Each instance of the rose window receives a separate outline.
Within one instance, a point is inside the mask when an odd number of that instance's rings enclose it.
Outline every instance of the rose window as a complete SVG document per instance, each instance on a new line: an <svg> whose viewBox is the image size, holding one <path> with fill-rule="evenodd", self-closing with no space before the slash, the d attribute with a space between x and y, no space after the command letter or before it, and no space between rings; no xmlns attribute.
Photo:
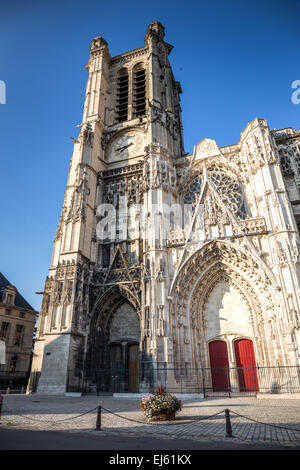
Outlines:
<svg viewBox="0 0 300 470"><path fill-rule="evenodd" d="M231 211L237 216L241 218L245 218L245 213L243 191L240 183L225 172L212 170L214 171L208 171L207 178L212 183L223 203L230 208ZM194 178L187 188L184 195L184 204L191 204L195 206L197 198L201 192L201 188L203 180L202 174ZM217 206L217 201L214 202Z"/></svg>

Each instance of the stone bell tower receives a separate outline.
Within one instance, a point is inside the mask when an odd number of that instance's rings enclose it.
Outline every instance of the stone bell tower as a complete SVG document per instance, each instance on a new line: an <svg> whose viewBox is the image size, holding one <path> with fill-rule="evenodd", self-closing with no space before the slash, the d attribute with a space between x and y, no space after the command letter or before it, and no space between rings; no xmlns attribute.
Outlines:
<svg viewBox="0 0 300 470"><path fill-rule="evenodd" d="M51 265L45 285L31 372L41 372L38 388L38 393L57 394L74 390L87 373L89 386L100 390L111 389L109 374L104 373L95 385L94 371L107 371L113 368L125 371L122 381L123 390L134 391L147 386L147 377L143 376L141 364L165 364L172 353L169 343L167 308L169 278L172 274L162 228L169 219L168 207L172 204L176 183L175 161L184 154L180 102L181 86L174 78L168 57L173 47L164 40L164 27L154 20L146 31L144 46L114 57L110 55L107 42L101 37L93 39L90 46L90 57L86 67L88 74L82 123L74 145L62 210L55 239Z"/></svg>

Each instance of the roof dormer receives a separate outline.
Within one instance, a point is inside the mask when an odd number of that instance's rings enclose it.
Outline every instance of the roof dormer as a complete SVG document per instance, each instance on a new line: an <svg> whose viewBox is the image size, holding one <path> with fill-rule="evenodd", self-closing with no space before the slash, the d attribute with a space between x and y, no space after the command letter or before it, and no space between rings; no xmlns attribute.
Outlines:
<svg viewBox="0 0 300 470"><path fill-rule="evenodd" d="M10 285L5 288L3 299L3 303L9 305L14 305L15 303L15 299L17 291L17 289L15 286L11 285Z"/></svg>

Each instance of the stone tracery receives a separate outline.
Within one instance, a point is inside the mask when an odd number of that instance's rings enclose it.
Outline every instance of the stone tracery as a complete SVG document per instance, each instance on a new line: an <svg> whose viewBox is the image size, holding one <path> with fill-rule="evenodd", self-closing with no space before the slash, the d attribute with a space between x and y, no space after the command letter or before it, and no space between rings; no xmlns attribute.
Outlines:
<svg viewBox="0 0 300 470"><path fill-rule="evenodd" d="M227 172L216 167L212 167L207 172L207 176L213 185L214 185L222 200L230 209L235 215L242 219L246 218L245 217L244 196L242 187L238 180ZM195 206L197 198L200 195L203 183L203 178L202 174L196 175L185 189L184 199L184 203L189 203ZM220 212L215 201L212 201L213 206L210 211L214 213Z"/></svg>

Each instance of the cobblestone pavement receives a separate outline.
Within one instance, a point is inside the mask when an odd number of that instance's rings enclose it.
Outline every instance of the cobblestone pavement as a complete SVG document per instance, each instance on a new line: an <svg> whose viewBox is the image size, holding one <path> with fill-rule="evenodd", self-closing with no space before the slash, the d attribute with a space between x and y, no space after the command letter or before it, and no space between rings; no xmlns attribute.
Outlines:
<svg viewBox="0 0 300 470"><path fill-rule="evenodd" d="M214 398L183 400L183 410L177 416L175 421L166 422L148 423L139 407L139 398L121 398L89 396L78 397L46 396L35 395L3 395L3 401L1 427L12 426L20 429L59 430L77 432L95 433L97 413L97 406L102 405L102 415L101 426L103 431L107 433L124 433L141 436L158 436L170 438L179 438L219 440L226 439L225 408L230 410L232 433L236 442L240 441L252 443L259 442L265 442L300 448L300 399L259 399L252 397Z"/></svg>

